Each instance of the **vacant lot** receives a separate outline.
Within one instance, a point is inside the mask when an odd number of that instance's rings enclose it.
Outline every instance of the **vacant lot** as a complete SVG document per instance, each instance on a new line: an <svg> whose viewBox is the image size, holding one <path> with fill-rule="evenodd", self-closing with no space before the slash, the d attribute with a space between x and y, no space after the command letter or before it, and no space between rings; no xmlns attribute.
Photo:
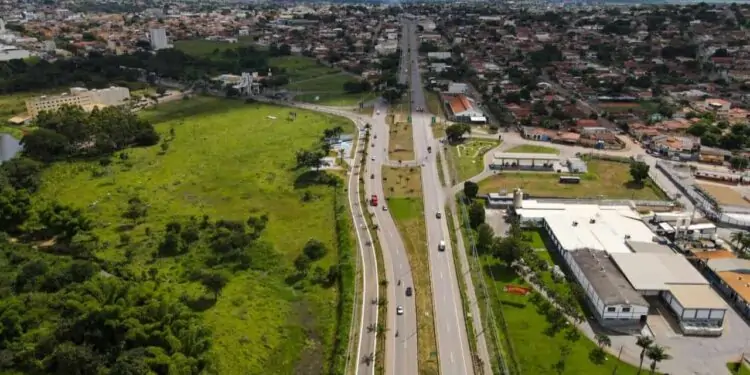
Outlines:
<svg viewBox="0 0 750 375"><path fill-rule="evenodd" d="M511 191L515 188L521 188L525 192L533 196L541 197L595 198L600 197L612 199L638 199L649 200L664 199L664 195L649 179L644 186L638 186L633 183L629 173L629 164L600 160L590 160L588 164L589 173L582 176L580 184L564 184L558 182L559 175L552 173L529 173L521 172L499 173L479 182L480 192L485 193L503 191Z"/></svg>
<svg viewBox="0 0 750 375"><path fill-rule="evenodd" d="M373 100L377 97L377 94L372 92L357 94L352 94L341 92L343 93L328 93L310 94L296 95L293 100L331 106L358 106L360 102L367 102ZM370 107L370 114L372 111L372 107Z"/></svg>
<svg viewBox="0 0 750 375"><path fill-rule="evenodd" d="M342 72L319 76L313 78L303 79L295 81L291 81L286 87L288 90L299 91L314 93L328 93L332 94L341 93L345 93L343 89L344 84L348 82L356 82L358 78L346 73Z"/></svg>
<svg viewBox="0 0 750 375"><path fill-rule="evenodd" d="M575 340L568 340L564 331L551 336L544 332L549 324L546 319L529 299L531 295L521 296L504 292L503 287L507 285L528 285L511 270L493 257L485 256L481 260L484 275L496 319L498 337L503 341L505 351L514 354L506 356L508 360L513 362L520 374L558 374L553 366L561 359L562 347L569 347L570 353L565 361L564 374L610 375L617 366L617 375L636 375L637 369L608 355L606 360L602 365L593 364L589 358L589 353L597 345L582 334ZM507 325L507 333L503 328L500 320L504 318Z"/></svg>
<svg viewBox="0 0 750 375"><path fill-rule="evenodd" d="M529 153L550 154L559 154L559 150L555 148L551 147L536 145L532 145L528 144L526 145L522 145L516 146L506 151L506 152L511 153Z"/></svg>
<svg viewBox="0 0 750 375"><path fill-rule="evenodd" d="M414 143L413 136L413 130L411 125L405 122L401 122L390 126L389 127L389 159L393 161L409 161L414 160L415 156L413 148Z"/></svg>
<svg viewBox="0 0 750 375"><path fill-rule="evenodd" d="M269 62L270 66L283 69L285 70L284 74L288 76L292 82L325 76L327 75L341 73L339 69L326 66L317 62L315 59L302 56L283 56L271 58Z"/></svg>
<svg viewBox="0 0 750 375"><path fill-rule="evenodd" d="M221 41L214 41L201 39L175 41L174 46L175 48L184 52L189 55L207 57L215 53L219 53L225 50L234 49L253 44L252 43L252 39L246 38L240 38L237 43L233 43Z"/></svg>
<svg viewBox="0 0 750 375"><path fill-rule="evenodd" d="M445 118L443 110L443 106L440 101L440 97L438 93L430 91L424 91L425 95L427 110L432 114L439 117Z"/></svg>
<svg viewBox="0 0 750 375"><path fill-rule="evenodd" d="M726 205L750 207L750 202L744 199L741 193L731 187L707 183L697 183L701 188L709 194L721 205Z"/></svg>
<svg viewBox="0 0 750 375"><path fill-rule="evenodd" d="M624 102L620 103L614 102L608 103L601 103L598 105L601 110L611 113L633 112L641 109L641 105L636 102Z"/></svg>
<svg viewBox="0 0 750 375"><path fill-rule="evenodd" d="M498 146L501 142L489 140L483 140L469 139L460 144L450 146L450 153L452 161L452 165L455 170L454 177L456 183L466 180L480 173L484 170L484 155L493 148Z"/></svg>
<svg viewBox="0 0 750 375"><path fill-rule="evenodd" d="M251 213L267 213L270 221L263 235L281 256L282 270L265 272L235 271L216 305L200 313L213 332L212 349L216 363L216 372L223 374L320 374L334 372L330 369L337 319L336 307L339 297L337 287L326 288L312 283L290 284L285 279L291 272L293 259L299 255L305 242L312 237L328 246L328 254L314 265L326 268L339 262L334 225L334 190L330 187L305 183L304 175L294 170L295 151L315 144L325 129L338 125L350 133L354 128L348 121L297 109L296 121L286 121L289 109L213 98L195 98L159 106L142 114L153 122L165 138L174 133L170 148L164 153L159 146L129 150L106 167L98 162L57 163L44 173L40 201L47 197L84 209L99 224L95 231L106 248L95 255L105 262L117 262L136 276L155 268L165 286L178 295L189 295L203 289L194 283L182 283L191 257L154 258L157 242L168 221L206 215L212 219L246 220ZM134 224L122 217L130 198L138 197L149 205L145 221ZM122 233L129 236L129 245L123 245Z"/></svg>
<svg viewBox="0 0 750 375"><path fill-rule="evenodd" d="M415 289L416 307L419 367L420 374L438 374L437 362L431 357L437 350L434 322L432 315L432 291L430 279L430 271L427 251L426 230L422 197L420 168L389 168L383 168L384 188L389 207L401 235L408 254Z"/></svg>

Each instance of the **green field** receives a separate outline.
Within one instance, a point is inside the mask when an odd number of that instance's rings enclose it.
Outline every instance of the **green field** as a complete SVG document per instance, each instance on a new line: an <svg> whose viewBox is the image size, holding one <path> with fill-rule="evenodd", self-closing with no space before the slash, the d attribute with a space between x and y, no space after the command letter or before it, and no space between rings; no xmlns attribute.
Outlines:
<svg viewBox="0 0 750 375"><path fill-rule="evenodd" d="M503 191L511 191L516 188L521 188L524 192L537 197L592 198L602 197L609 199L632 199L655 200L665 199L664 194L648 179L643 186L635 186L629 173L629 164L602 160L587 160L588 173L581 176L581 184L571 184L559 183L559 175L554 173L503 172L493 175L486 179L479 182L480 192L485 193Z"/></svg>
<svg viewBox="0 0 750 375"><path fill-rule="evenodd" d="M319 94L308 94L298 95L293 98L297 101L312 103L316 103L329 106L358 106L360 102L366 103L377 98L377 94L375 93L353 94L345 93L341 93L327 94L323 93ZM372 110L369 111L371 114Z"/></svg>
<svg viewBox="0 0 750 375"><path fill-rule="evenodd" d="M172 220L207 215L212 219L246 220L251 213L267 213L270 220L262 238L271 242L280 255L283 272L236 271L217 303L200 314L213 332L212 354L217 374L328 374L334 358L338 361L341 353L333 353L334 340L337 336L339 292L336 286L327 288L308 282L290 284L284 279L293 273L292 262L309 238L318 239L329 248L327 255L313 265L325 268L339 262L334 209L335 188L308 183L295 169L295 151L315 144L325 129L340 125L346 133L354 131L352 124L346 120L296 109L297 120L287 121L289 109L202 97L160 105L143 113L143 117L153 121L164 138L173 130L174 138L165 153L158 146L127 150L128 160L118 159L106 167L97 162L71 162L54 164L44 172L42 187L34 204L53 199L81 208L98 223L94 231L101 239L104 247L95 255L106 262L118 262L137 275L156 268L163 286L177 295L202 293L199 283L183 281L189 258L154 256L155 238L160 238L166 223ZM137 196L149 205L146 221L135 224L121 217L128 200ZM132 236L129 246L120 245L122 232ZM347 331L351 313L342 314ZM309 192L310 199L300 199Z"/></svg>
<svg viewBox="0 0 750 375"><path fill-rule="evenodd" d="M300 91L328 93L344 93L343 89L343 85L348 82L354 82L359 81L357 77L350 74L341 72L342 73L335 73L297 81L292 81L286 86L289 90Z"/></svg>
<svg viewBox="0 0 750 375"><path fill-rule="evenodd" d="M734 371L737 367L738 362L731 362L727 363L727 367L732 374L741 375L750 375L750 368L744 360L741 366L739 366L739 371Z"/></svg>
<svg viewBox="0 0 750 375"><path fill-rule="evenodd" d="M559 154L559 150L555 148L551 147L542 146L536 145L530 145L522 145L516 146L506 151L506 152L511 153L530 153L551 154Z"/></svg>
<svg viewBox="0 0 750 375"><path fill-rule="evenodd" d="M456 182L451 184L452 185L468 179L482 172L485 166L484 161L484 155L490 150L500 144L498 141L469 139L460 144L450 146L450 153L456 176L453 176Z"/></svg>
<svg viewBox="0 0 750 375"><path fill-rule="evenodd" d="M549 324L546 319L529 299L531 295L521 296L503 292L504 285L527 285L514 271L492 257L486 256L480 260L484 277L488 287L492 306L498 325L503 317L508 327L508 338L500 325L495 328L503 343L505 351L514 353L509 357L515 358L515 366L520 374L554 374L558 372L553 367L561 358L561 347L570 347L570 353L565 362L564 374L611 375L617 365L617 375L635 375L638 369L620 361L608 354L607 359L602 365L594 364L589 358L589 353L597 345L581 333L579 338L574 341L567 340L563 331L550 337L545 331ZM509 338L511 346L506 345Z"/></svg>
<svg viewBox="0 0 750 375"><path fill-rule="evenodd" d="M185 40L175 41L174 44L174 48L182 51L189 55L198 56L210 56L217 50L221 51L231 49L233 49L253 44L251 38L239 38L237 43L232 43L221 41L214 41L202 39Z"/></svg>
<svg viewBox="0 0 750 375"><path fill-rule="evenodd" d="M288 76L291 82L324 76L332 74L336 74L341 72L339 69L326 66L312 58L301 56L283 56L279 57L270 58L269 65L273 67L285 69L284 74Z"/></svg>

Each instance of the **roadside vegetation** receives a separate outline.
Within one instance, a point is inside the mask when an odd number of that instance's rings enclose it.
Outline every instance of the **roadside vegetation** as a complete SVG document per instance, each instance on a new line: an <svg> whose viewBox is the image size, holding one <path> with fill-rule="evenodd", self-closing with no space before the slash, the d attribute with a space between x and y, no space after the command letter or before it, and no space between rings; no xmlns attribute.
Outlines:
<svg viewBox="0 0 750 375"><path fill-rule="evenodd" d="M426 253L427 245L421 186L421 177L419 168L393 168L383 167L383 182L388 208L403 239L412 273L416 309L418 348L418 367L421 374L439 374L436 334L433 315L433 302L428 253Z"/></svg>
<svg viewBox="0 0 750 375"><path fill-rule="evenodd" d="M301 163L296 150L315 153L327 147L323 136L353 131L352 125L343 119L297 110L292 117L288 109L212 98L197 98L161 105L138 116L113 108L87 114L68 108L39 117L36 130L25 137L24 157L2 164L3 230L10 235L0 240L0 267L6 270L0 289L4 295L0 313L15 329L0 344L16 355L2 364L3 369L24 372L102 373L135 373L156 372L244 374L262 372L312 374L342 373L345 365L354 287L354 242L344 186L338 176Z"/></svg>
<svg viewBox="0 0 750 375"><path fill-rule="evenodd" d="M461 142L449 145L450 149L451 157L454 162L455 169L457 176L453 176L453 180L456 182L464 181L481 173L485 167L484 157L487 152L501 144L501 141L469 139L466 139ZM454 182L449 185L454 185Z"/></svg>

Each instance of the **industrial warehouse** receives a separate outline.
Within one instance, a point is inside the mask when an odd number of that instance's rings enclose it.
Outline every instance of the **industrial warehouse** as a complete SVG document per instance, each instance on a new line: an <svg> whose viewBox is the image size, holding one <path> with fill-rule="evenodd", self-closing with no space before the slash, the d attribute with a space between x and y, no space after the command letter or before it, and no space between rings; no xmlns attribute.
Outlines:
<svg viewBox="0 0 750 375"><path fill-rule="evenodd" d="M554 248L565 262L572 276L582 287L595 317L603 326L623 332L638 332L646 325L650 309L655 309L654 302L666 306L684 335L717 336L722 335L727 305L698 270L682 255L665 245L668 241L657 235L632 206L624 205L550 203L522 199L522 193L518 189L514 194L512 213L517 216L522 226L543 228L547 233ZM709 225L679 222L677 228L697 228L688 231L692 237L711 236Z"/></svg>

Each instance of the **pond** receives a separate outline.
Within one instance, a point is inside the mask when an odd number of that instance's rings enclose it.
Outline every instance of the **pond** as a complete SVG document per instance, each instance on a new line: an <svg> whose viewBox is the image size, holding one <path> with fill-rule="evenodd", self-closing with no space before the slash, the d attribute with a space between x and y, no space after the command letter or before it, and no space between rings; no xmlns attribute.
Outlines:
<svg viewBox="0 0 750 375"><path fill-rule="evenodd" d="M19 140L15 138L11 135L6 133L0 133L0 162L3 162L9 160L22 150L22 146Z"/></svg>

